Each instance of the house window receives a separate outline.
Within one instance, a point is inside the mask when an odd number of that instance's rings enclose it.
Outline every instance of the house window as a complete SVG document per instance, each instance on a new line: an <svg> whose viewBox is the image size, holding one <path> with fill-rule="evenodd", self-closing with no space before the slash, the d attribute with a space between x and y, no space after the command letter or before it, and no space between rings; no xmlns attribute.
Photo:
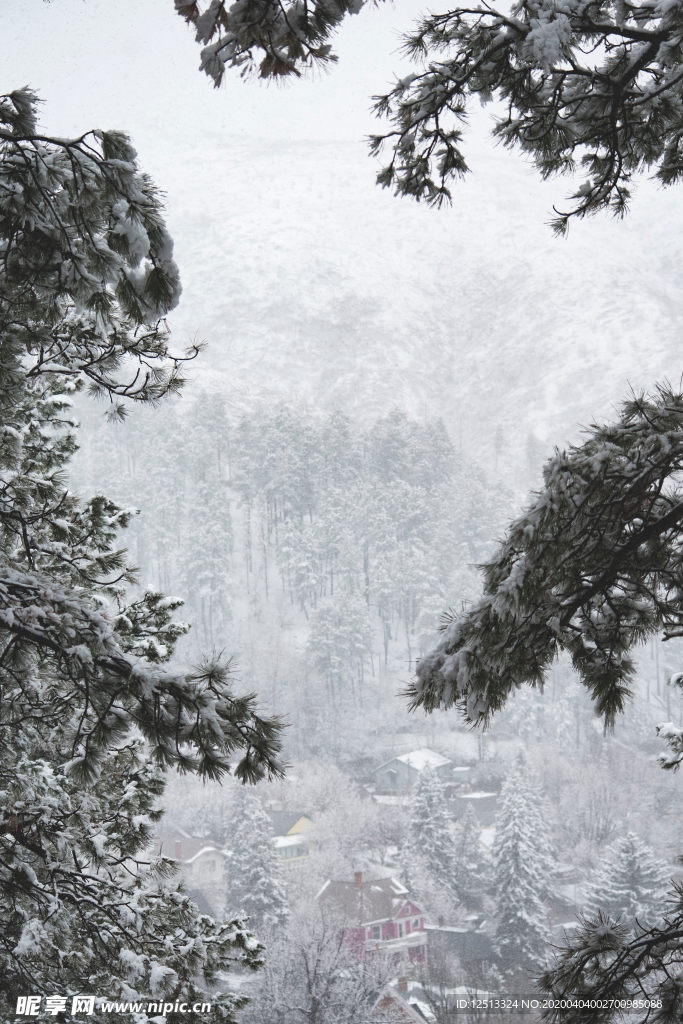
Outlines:
<svg viewBox="0 0 683 1024"><path fill-rule="evenodd" d="M414 919L412 924L413 930L419 930L420 924L419 919Z"/></svg>
<svg viewBox="0 0 683 1024"><path fill-rule="evenodd" d="M379 925L372 926L372 938L378 941L381 937L381 930Z"/></svg>
<svg viewBox="0 0 683 1024"><path fill-rule="evenodd" d="M404 934L403 929L403 924L399 922L398 929L398 938L402 938Z"/></svg>
<svg viewBox="0 0 683 1024"><path fill-rule="evenodd" d="M309 846L302 844L297 844L280 848L280 856L284 859L291 859L308 856L309 850Z"/></svg>

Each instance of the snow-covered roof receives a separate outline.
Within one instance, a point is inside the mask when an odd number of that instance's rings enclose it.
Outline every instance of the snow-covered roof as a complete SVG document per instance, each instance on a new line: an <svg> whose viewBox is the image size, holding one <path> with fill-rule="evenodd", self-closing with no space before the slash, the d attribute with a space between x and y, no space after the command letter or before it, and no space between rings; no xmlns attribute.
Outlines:
<svg viewBox="0 0 683 1024"><path fill-rule="evenodd" d="M377 804L393 805L398 806L410 804L410 796L386 794L385 795L379 794L373 794L372 798Z"/></svg>
<svg viewBox="0 0 683 1024"><path fill-rule="evenodd" d="M187 857L183 862L187 864L191 864L201 856L208 853L218 853L224 856L224 851L219 850L216 846L205 846L192 856Z"/></svg>
<svg viewBox="0 0 683 1024"><path fill-rule="evenodd" d="M458 798L462 800L473 800L489 798L497 798L498 794L494 792L481 791L470 793L460 794Z"/></svg>
<svg viewBox="0 0 683 1024"><path fill-rule="evenodd" d="M417 906L409 895L405 886L394 877L374 879L358 883L339 880L328 880L315 898L331 902L347 919L364 925L375 922L395 919L407 902ZM419 914L424 912L418 908Z"/></svg>
<svg viewBox="0 0 683 1024"><path fill-rule="evenodd" d="M407 983L405 992L398 989L398 978L384 987L372 1008L371 1013L374 1020L377 1014L381 1015L381 1020L387 1012L391 1013L392 1019L403 1022L413 1021L421 1023L435 1021L436 1019L429 1005L422 985L411 981Z"/></svg>
<svg viewBox="0 0 683 1024"><path fill-rule="evenodd" d="M299 845L307 842L307 838L305 834L294 834L292 835L276 836L271 840L272 844L275 848L281 848Z"/></svg>
<svg viewBox="0 0 683 1024"><path fill-rule="evenodd" d="M157 837L152 845L153 852L189 865L202 855L210 852L225 856L225 850L221 849L219 845L204 837L191 836L177 829L170 833Z"/></svg>
<svg viewBox="0 0 683 1024"><path fill-rule="evenodd" d="M423 770L428 765L435 768L451 763L451 759L439 754L435 751L428 748L422 748L412 752L398 756L395 759L407 764L419 771Z"/></svg>

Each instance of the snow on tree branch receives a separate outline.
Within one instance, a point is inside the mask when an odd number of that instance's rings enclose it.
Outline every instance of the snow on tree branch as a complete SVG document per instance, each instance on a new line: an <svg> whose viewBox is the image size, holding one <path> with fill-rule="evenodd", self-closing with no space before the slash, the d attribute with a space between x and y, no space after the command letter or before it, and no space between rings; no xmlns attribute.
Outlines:
<svg viewBox="0 0 683 1024"><path fill-rule="evenodd" d="M220 86L226 66L240 68L242 75L256 72L263 78L299 76L306 67L322 66L338 60L327 41L346 15L358 13L367 0L317 0L310 4L295 0L283 3L279 0L241 0L229 4L222 0L214 0L203 10L199 3L191 0L175 0L176 12L195 28L196 40L203 45L200 68Z"/></svg>
<svg viewBox="0 0 683 1024"><path fill-rule="evenodd" d="M375 97L377 115L390 117L392 129L372 137L370 146L376 154L387 142L392 149L390 162L378 174L378 183L437 206L451 199L450 184L469 171L460 145L470 97L501 100L507 112L495 122L494 138L529 155L543 178L580 171L585 178L551 220L555 230L563 234L571 217L582 217L605 209L623 217L630 199L632 175L654 167L656 180L666 185L679 181L683 168L683 3L677 1L633 3L621 0L519 0L506 12L484 3L427 15L405 39L405 52L425 67L400 80L389 93ZM175 0L176 12L195 28L197 41L203 45L201 67L219 86L226 67L239 67L242 74L256 70L263 78L300 75L304 68L336 60L328 41L346 15L360 12L365 0L318 0L312 4L274 0L214 0L206 7L190 0Z"/></svg>
<svg viewBox="0 0 683 1024"><path fill-rule="evenodd" d="M193 1001L211 988L218 1018L231 1022L246 999L215 989L232 960L251 970L260 967L262 948L239 920L219 924L201 914L170 876L173 864L150 855L154 824L160 820L165 768L171 766L216 780L231 770L245 783L280 774L281 721L261 715L254 694L236 694L231 664L212 656L191 672L170 665L175 643L190 627L171 618L183 601L149 590L132 598L125 589L138 578L117 540L135 512L98 493L83 502L66 488L66 475L76 444L71 395L82 390L112 400L115 417L124 415L126 400L154 405L183 386L182 363L198 354L171 355L163 316L178 300L180 285L157 189L136 167L134 151L124 134L92 132L74 140L52 139L38 132L34 94L24 89L0 98L0 742L0 911L2 915L0 1016L8 1020L22 991L106 991L129 1000L139 994Z"/></svg>
<svg viewBox="0 0 683 1024"><path fill-rule="evenodd" d="M632 3L621 0L520 0L506 14L485 3L425 17L405 42L405 51L427 67L398 82L388 94L376 98L376 113L392 118L392 131L372 138L375 153L388 141L393 149L391 160L378 177L381 184L436 205L450 198L449 183L468 171L460 146L469 97L477 96L483 104L495 97L502 101L507 111L495 124L494 138L529 155L543 178L582 170L586 176L563 210L555 209L554 230L563 233L571 216L581 217L606 209L621 217L626 212L633 173L652 167L662 185L678 181L683 165L683 7L678 3Z"/></svg>
<svg viewBox="0 0 683 1024"><path fill-rule="evenodd" d="M55 139L40 134L36 121L37 97L25 88L0 97L0 322L7 325L43 312L46 306L59 314L62 301L69 298L78 310L94 312L98 329L105 330L115 308L137 325L164 315L177 304L181 290L178 271L172 257L173 244L163 222L161 196L147 175L138 171L134 149L125 133L92 131L76 139Z"/></svg>
<svg viewBox="0 0 683 1024"><path fill-rule="evenodd" d="M606 724L610 726L630 695L629 684L634 672L630 649L662 631L665 638L683 634L683 494L679 477L683 464L683 395L663 386L653 396L636 396L625 403L617 423L591 427L584 444L556 454L544 468L545 486L528 510L510 528L495 558L483 566L484 594L478 603L446 624L440 644L417 663L417 678L409 691L412 706L432 710L457 705L471 721L482 722L503 706L514 687L543 685L545 673L561 650L567 651Z"/></svg>
<svg viewBox="0 0 683 1024"><path fill-rule="evenodd" d="M539 987L555 1001L557 1008L543 1011L543 1019L567 1024L583 1024L587 1021L603 1024L623 1019L625 1010L618 1005L622 1001L631 1001L632 1011L639 1021L673 1022L680 1019L680 995L683 982L683 889L675 884L658 924L651 928L636 927L631 931L622 922L600 912L594 917L582 917L577 931L556 956L554 964L539 978Z"/></svg>

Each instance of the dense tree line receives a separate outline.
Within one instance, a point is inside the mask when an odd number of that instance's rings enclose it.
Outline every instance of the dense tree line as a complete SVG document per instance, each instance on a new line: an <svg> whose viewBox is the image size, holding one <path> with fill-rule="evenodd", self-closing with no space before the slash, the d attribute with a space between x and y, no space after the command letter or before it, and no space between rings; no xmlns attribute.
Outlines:
<svg viewBox="0 0 683 1024"><path fill-rule="evenodd" d="M225 646L235 619L258 618L260 605L286 605L304 623L309 661L331 700L361 700L364 681L396 657L405 668L435 638L441 615L455 591L463 599L473 594L473 565L488 553L491 536L509 504L509 496L457 453L441 422L416 423L397 410L370 425L357 424L341 413L323 416L285 406L261 407L235 418L218 395L210 395L187 410L176 409L153 418L139 415L113 432L100 429L80 466L84 482L101 470L119 499L142 508L142 516L132 524L143 578L184 597L198 643Z"/></svg>

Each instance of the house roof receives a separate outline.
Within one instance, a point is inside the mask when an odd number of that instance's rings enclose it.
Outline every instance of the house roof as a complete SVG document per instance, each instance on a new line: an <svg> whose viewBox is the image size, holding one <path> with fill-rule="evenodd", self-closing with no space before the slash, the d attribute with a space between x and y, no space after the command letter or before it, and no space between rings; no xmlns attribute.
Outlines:
<svg viewBox="0 0 683 1024"><path fill-rule="evenodd" d="M398 756L396 759L401 761L420 771L428 765L434 768L453 763L450 759L428 748L422 748L410 753Z"/></svg>
<svg viewBox="0 0 683 1024"><path fill-rule="evenodd" d="M480 930L449 926L435 926L425 923L425 928L429 936L430 944L446 949L457 957L463 964L493 959L492 941L490 935Z"/></svg>
<svg viewBox="0 0 683 1024"><path fill-rule="evenodd" d="M292 846L303 845L307 842L306 836L299 834L289 835L283 835L275 836L272 841L273 848L279 849Z"/></svg>
<svg viewBox="0 0 683 1024"><path fill-rule="evenodd" d="M218 847L211 845L206 845L204 844L195 852L186 857L183 858L183 863L192 863L204 854L213 853L224 855L225 851L221 851Z"/></svg>
<svg viewBox="0 0 683 1024"><path fill-rule="evenodd" d="M191 889L187 894L190 899L195 905L201 914L216 918L216 913L215 912L200 889Z"/></svg>
<svg viewBox="0 0 683 1024"><path fill-rule="evenodd" d="M155 853L159 853L165 857L185 863L193 862L201 855L208 852L217 853L221 855L225 854L224 850L207 838L190 836L179 829L172 832L159 836L154 842L153 848Z"/></svg>
<svg viewBox="0 0 683 1024"><path fill-rule="evenodd" d="M407 889L393 877L383 879L363 881L359 886L352 882L336 880L328 880L316 897L331 905L349 921L362 925L374 922L395 919L408 901L413 902Z"/></svg>
<svg viewBox="0 0 683 1024"><path fill-rule="evenodd" d="M410 803L410 795L378 794L372 794L372 798L375 803L393 806L408 806Z"/></svg>
<svg viewBox="0 0 683 1024"><path fill-rule="evenodd" d="M384 987L371 1010L371 1019L377 1021L388 1020L402 1024L422 1024L426 1021L433 1022L435 1018L426 1000L424 992L420 985L409 981L407 990L403 992L399 991L395 982Z"/></svg>
<svg viewBox="0 0 683 1024"><path fill-rule="evenodd" d="M400 761L417 770L420 771L428 765L434 768L453 763L450 759L429 748L423 748L401 755L399 755L383 763L374 770L376 771L387 766L395 761Z"/></svg>
<svg viewBox="0 0 683 1024"><path fill-rule="evenodd" d="M283 836L294 834L314 828L314 822L309 816L300 811L268 810L268 814L273 825L273 836Z"/></svg>

